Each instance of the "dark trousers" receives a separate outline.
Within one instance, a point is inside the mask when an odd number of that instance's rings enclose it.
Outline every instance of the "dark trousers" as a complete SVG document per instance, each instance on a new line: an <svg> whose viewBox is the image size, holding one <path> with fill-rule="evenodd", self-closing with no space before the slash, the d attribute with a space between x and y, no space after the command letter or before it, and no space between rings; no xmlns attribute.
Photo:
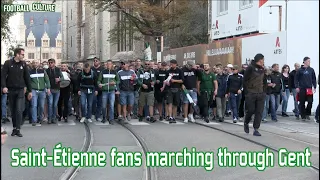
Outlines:
<svg viewBox="0 0 320 180"><path fill-rule="evenodd" d="M20 129L21 124L23 115L23 113L25 106L25 97L24 90L22 89L20 90L9 90L8 98L9 100L9 106L10 106L12 121L14 130L15 129Z"/></svg>
<svg viewBox="0 0 320 180"><path fill-rule="evenodd" d="M253 125L254 129L259 129L262 118L262 116L264 108L266 94L264 93L249 93L245 95L246 97L245 96L246 102L245 100L246 111L245 120L245 124L249 124L250 120L251 121L253 113L255 115Z"/></svg>
<svg viewBox="0 0 320 180"><path fill-rule="evenodd" d="M79 93L74 93L73 96L72 101L72 105L74 109L74 111L78 117L82 117L80 115L80 95L77 94Z"/></svg>
<svg viewBox="0 0 320 180"><path fill-rule="evenodd" d="M318 122L319 120L319 104L318 104L315 115L315 118Z"/></svg>
<svg viewBox="0 0 320 180"><path fill-rule="evenodd" d="M60 118L62 117L67 118L69 113L69 108L68 108L70 96L70 90L69 86L65 88L61 88L60 90L60 94L58 104L58 114ZM63 109L62 111L62 107L63 105Z"/></svg>
<svg viewBox="0 0 320 180"><path fill-rule="evenodd" d="M211 105L213 98L212 100L212 96L211 93L205 92L201 92L199 98L198 103L199 101L200 113L204 118L208 118L209 116L209 105Z"/></svg>
<svg viewBox="0 0 320 180"><path fill-rule="evenodd" d="M240 104L239 107L239 116L240 118L244 117L245 113L244 114L245 110L245 97L244 94L241 98Z"/></svg>
<svg viewBox="0 0 320 180"><path fill-rule="evenodd" d="M306 118L306 116L310 116L311 114L312 105L313 101L313 95L308 95L307 97L306 90L307 89L300 89L299 96L299 106L300 114L302 119ZM305 102L308 102L307 106L305 106Z"/></svg>

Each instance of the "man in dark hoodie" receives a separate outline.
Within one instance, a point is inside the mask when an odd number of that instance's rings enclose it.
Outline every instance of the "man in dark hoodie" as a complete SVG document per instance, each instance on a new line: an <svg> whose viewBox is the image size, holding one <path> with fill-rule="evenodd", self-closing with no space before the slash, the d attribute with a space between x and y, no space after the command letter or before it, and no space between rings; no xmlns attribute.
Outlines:
<svg viewBox="0 0 320 180"><path fill-rule="evenodd" d="M93 120L102 121L101 117L102 109L102 92L99 88L98 90L98 95L93 97L92 112L92 114L91 119ZM95 57L93 61L93 66L91 68L96 75L96 76L100 76L99 75L104 68L101 65L100 59L96 57Z"/></svg>
<svg viewBox="0 0 320 180"><path fill-rule="evenodd" d="M253 135L256 136L261 136L261 135L258 131L262 119L262 115L264 107L264 103L266 94L265 95L266 82L264 76L265 76L264 63L264 56L261 54L257 54L251 64L247 69L245 72L243 85L244 85L245 99L246 99L245 103L247 112L245 116L244 129L245 133L249 133L249 123L252 118L253 113L254 115L254 124L253 122L254 131Z"/></svg>
<svg viewBox="0 0 320 180"><path fill-rule="evenodd" d="M313 95L316 91L316 77L314 69L310 67L310 58L306 56L303 60L303 64L304 66L299 69L296 74L295 83L296 90L299 95L299 101L300 113L302 120L306 120L306 119L310 120L311 111L312 107L313 99ZM308 104L305 108L305 103L307 100Z"/></svg>
<svg viewBox="0 0 320 180"><path fill-rule="evenodd" d="M216 68L217 74L216 78L218 83L218 87L217 94L215 100L216 98L217 112L218 120L223 123L225 114L226 108L226 96L225 98L227 87L227 79L228 75L224 73L223 72L222 66L217 66Z"/></svg>

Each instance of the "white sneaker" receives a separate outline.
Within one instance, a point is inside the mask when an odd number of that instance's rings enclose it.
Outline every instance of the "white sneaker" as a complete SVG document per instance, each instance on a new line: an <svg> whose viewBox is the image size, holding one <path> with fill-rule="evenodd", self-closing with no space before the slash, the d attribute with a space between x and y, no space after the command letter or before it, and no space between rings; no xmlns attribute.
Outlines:
<svg viewBox="0 0 320 180"><path fill-rule="evenodd" d="M88 122L91 123L92 123L92 120L91 119L87 119Z"/></svg>
<svg viewBox="0 0 320 180"><path fill-rule="evenodd" d="M126 117L123 121L124 124L128 124L129 123L127 118Z"/></svg>
<svg viewBox="0 0 320 180"><path fill-rule="evenodd" d="M195 118L194 120L193 114L189 114L188 116L191 122L194 123L195 122Z"/></svg>
<svg viewBox="0 0 320 180"><path fill-rule="evenodd" d="M98 118L97 121L101 122L102 120L102 118Z"/></svg>
<svg viewBox="0 0 320 180"><path fill-rule="evenodd" d="M188 118L184 118L184 123L188 123Z"/></svg>
<svg viewBox="0 0 320 180"><path fill-rule="evenodd" d="M233 121L233 123L237 123L237 118L234 118Z"/></svg>
<svg viewBox="0 0 320 180"><path fill-rule="evenodd" d="M243 118L239 118L239 121L242 122L243 120Z"/></svg>
<svg viewBox="0 0 320 180"><path fill-rule="evenodd" d="M87 119L84 117L82 117L80 121L81 123L85 123L83 122Z"/></svg>
<svg viewBox="0 0 320 180"><path fill-rule="evenodd" d="M93 116L92 114L91 119L94 120L96 119L94 114Z"/></svg>
<svg viewBox="0 0 320 180"><path fill-rule="evenodd" d="M131 115L127 115L127 120L130 121L131 119Z"/></svg>

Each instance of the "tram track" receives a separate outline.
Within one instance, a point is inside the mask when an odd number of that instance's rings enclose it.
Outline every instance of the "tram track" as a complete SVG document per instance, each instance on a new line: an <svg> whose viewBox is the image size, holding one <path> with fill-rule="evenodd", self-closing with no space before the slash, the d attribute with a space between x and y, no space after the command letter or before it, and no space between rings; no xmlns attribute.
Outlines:
<svg viewBox="0 0 320 180"><path fill-rule="evenodd" d="M82 124L84 124L85 134L84 142L81 150L79 151L82 152L86 152L90 151L93 140L93 134L88 124L86 122ZM60 176L59 180L71 180L75 178L80 169L80 166L76 167L71 167L66 170L62 176Z"/></svg>
<svg viewBox="0 0 320 180"><path fill-rule="evenodd" d="M222 129L212 126L197 122L193 123L191 124L193 124L207 128L208 128L233 136L246 141L262 147L265 148L267 148L277 153L279 153L279 150L275 148L270 146L263 143L258 142L240 135L239 135L235 133L230 132L226 130ZM319 173L319 167L315 166L316 165L311 165L309 168L318 173ZM277 136L281 136L279 134L266 131L263 131ZM225 124L229 124L226 126L236 126L234 125L229 123L223 123ZM182 121L184 121L180 118L177 118L177 120ZM310 144L310 143L302 141L301 142L303 143ZM285 155L287 155L287 153L282 153ZM317 146L316 146L317 148L319 147ZM290 137L285 137L288 138Z"/></svg>
<svg viewBox="0 0 320 180"><path fill-rule="evenodd" d="M119 124L129 131L129 132L135 139L137 143L141 148L143 152L143 157L146 157L146 153L149 152L148 146L146 144L142 137L135 132L129 125L124 124L120 122L118 122ZM150 167L145 165L145 168L146 170L142 179L143 180L157 180L157 172L155 167ZM144 162L146 162L145 159Z"/></svg>

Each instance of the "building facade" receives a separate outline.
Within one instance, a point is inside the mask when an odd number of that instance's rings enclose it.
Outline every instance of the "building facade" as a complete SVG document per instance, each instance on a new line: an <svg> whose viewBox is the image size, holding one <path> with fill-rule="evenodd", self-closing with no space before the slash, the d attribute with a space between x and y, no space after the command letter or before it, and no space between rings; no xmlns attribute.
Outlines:
<svg viewBox="0 0 320 180"><path fill-rule="evenodd" d="M143 43L139 46L139 44L134 42L132 34L128 31L123 30L120 26L123 19L120 13L113 13L107 11L99 12L92 7L83 0L75 1L62 0L62 10L63 48L62 52L64 61L72 63L78 61L86 61L90 57L99 57L103 61L117 57L117 54L126 52L137 51L143 51L138 48L143 47ZM120 33L119 34L117 42L109 42L109 31L115 27L124 32Z"/></svg>
<svg viewBox="0 0 320 180"><path fill-rule="evenodd" d="M264 54L265 58L265 66L270 66L275 63L279 64L281 68L284 64L288 64L293 69L296 62L301 64L304 57L307 56L311 58L311 65L315 70L317 76L319 73L319 56L318 52L319 44L319 1L299 1L283 0L279 1L263 0L220 0L218 1L211 1L211 7L208 14L211 14L210 21L211 27L209 31L211 43L218 44L213 48L208 50L208 56L219 56L223 53L227 58L234 57L235 52L238 52L237 58L240 58L241 63L246 63L253 58L255 54L260 53ZM319 101L319 93L315 93L314 104L317 105ZM290 102L289 111L294 102ZM315 110L316 106L312 108Z"/></svg>

